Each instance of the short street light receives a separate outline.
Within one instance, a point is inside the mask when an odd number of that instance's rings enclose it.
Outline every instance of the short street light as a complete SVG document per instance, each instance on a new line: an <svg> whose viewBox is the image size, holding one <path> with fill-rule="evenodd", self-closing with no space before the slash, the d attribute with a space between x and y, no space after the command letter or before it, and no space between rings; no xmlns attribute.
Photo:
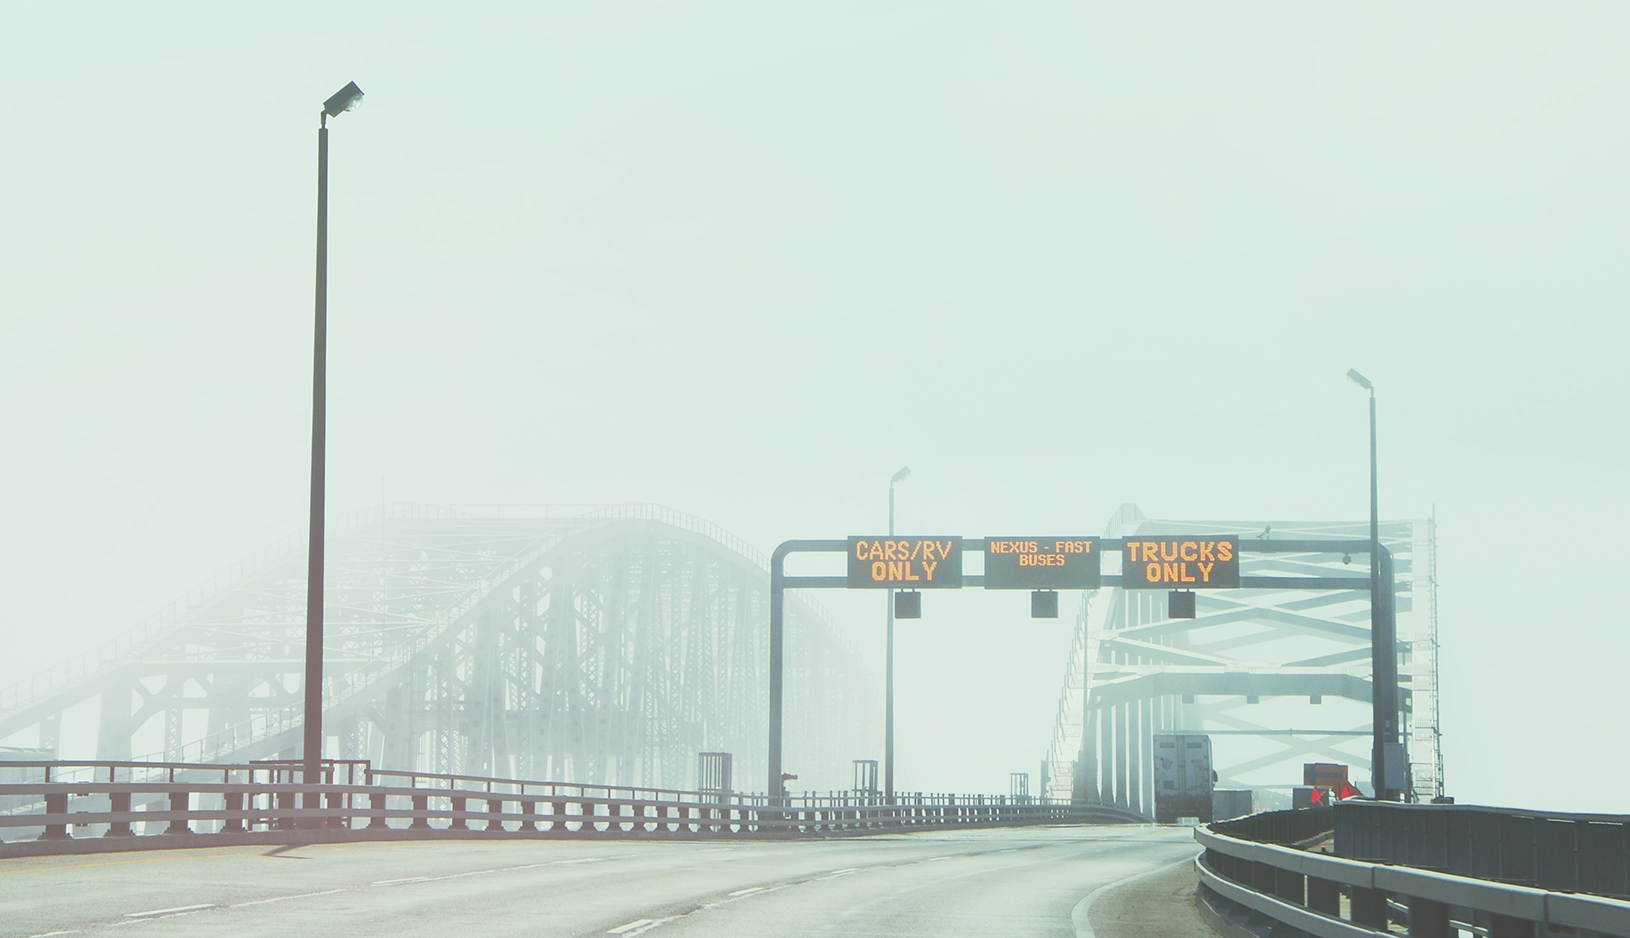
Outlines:
<svg viewBox="0 0 1630 938"><path fill-rule="evenodd" d="M324 102L320 120L318 156L318 184L311 479L308 560L307 613L302 774L305 785L318 785L322 754L324 545L326 404L326 325L328 138L327 119L358 107L364 94L353 81ZM317 793L308 790L304 807L311 809L321 807Z"/></svg>
<svg viewBox="0 0 1630 938"><path fill-rule="evenodd" d="M894 795L894 715L893 692L894 683L893 650L895 611L895 591L891 588L887 593L886 671L885 738L885 800L892 804ZM911 477L911 469L905 465L891 477L889 492L889 523L888 532L891 537L895 534L895 485Z"/></svg>

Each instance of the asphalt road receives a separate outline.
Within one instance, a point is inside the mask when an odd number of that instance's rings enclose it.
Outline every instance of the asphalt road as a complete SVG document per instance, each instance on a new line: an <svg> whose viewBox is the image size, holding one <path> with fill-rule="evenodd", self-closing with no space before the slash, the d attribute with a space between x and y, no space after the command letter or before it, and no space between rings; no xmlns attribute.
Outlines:
<svg viewBox="0 0 1630 938"><path fill-rule="evenodd" d="M597 936L680 938L687 936L1075 936L1086 925L1082 900L1103 886L1192 857L1198 851L1188 828L1105 826L942 832L792 843L701 843L526 841L399 842L271 848L230 848L0 860L0 936L85 934L211 936L374 935Z"/></svg>

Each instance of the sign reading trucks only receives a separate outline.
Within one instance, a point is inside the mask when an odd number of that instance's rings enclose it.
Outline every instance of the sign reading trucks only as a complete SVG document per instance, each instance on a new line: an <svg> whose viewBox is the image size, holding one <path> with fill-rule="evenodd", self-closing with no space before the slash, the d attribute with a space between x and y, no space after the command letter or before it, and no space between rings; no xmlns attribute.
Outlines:
<svg viewBox="0 0 1630 938"><path fill-rule="evenodd" d="M963 586L962 537L848 537L847 588L888 588L912 590L934 588L959 588Z"/></svg>
<svg viewBox="0 0 1630 938"><path fill-rule="evenodd" d="M1179 589L1236 588L1240 585L1238 538L1234 536L1127 538L1124 542L1122 585L1126 589L1149 588Z"/></svg>

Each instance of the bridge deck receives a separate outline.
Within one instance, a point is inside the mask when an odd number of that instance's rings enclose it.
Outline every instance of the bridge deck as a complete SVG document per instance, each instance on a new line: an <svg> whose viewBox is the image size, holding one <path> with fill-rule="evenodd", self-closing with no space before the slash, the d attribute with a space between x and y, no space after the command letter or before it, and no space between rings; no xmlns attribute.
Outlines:
<svg viewBox="0 0 1630 938"><path fill-rule="evenodd" d="M485 935L746 935L1073 935L1072 910L1097 888L1195 855L1190 830L1122 825L922 833L847 841L762 843L510 842L371 843L266 849L232 848L0 861L0 910L7 935L37 935L143 921L162 922L161 933L180 936L331 934L408 936L477 933Z"/></svg>

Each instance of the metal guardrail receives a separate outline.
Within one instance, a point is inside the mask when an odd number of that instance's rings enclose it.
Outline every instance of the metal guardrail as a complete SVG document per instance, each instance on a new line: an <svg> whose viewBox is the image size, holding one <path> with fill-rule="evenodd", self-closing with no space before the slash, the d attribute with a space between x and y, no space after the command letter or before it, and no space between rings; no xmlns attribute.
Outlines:
<svg viewBox="0 0 1630 938"><path fill-rule="evenodd" d="M1210 829L1214 832L1253 842L1295 846L1328 837L1333 830L1331 806L1297 810L1266 812L1209 824Z"/></svg>
<svg viewBox="0 0 1630 938"><path fill-rule="evenodd" d="M729 838L768 839L842 836L916 830L1146 820L1121 809L995 796L911 795L886 802L875 793L808 794L773 800L762 794L629 788L379 770L362 761L325 762L321 785L304 785L298 763L274 762L233 765L136 763L11 763L41 769L41 779L0 784L0 798L20 803L19 808L0 814L0 832L38 833L35 840L0 843L0 857L23 855L315 838L329 841L450 837Z"/></svg>
<svg viewBox="0 0 1630 938"><path fill-rule="evenodd" d="M1571 814L1463 805L1415 805L1369 802L1345 802L1335 807L1335 851L1339 856L1422 868L1550 890L1579 892L1630 898L1630 817L1619 815Z"/></svg>
<svg viewBox="0 0 1630 938"><path fill-rule="evenodd" d="M1202 883L1220 895L1274 921L1322 938L1393 935L1388 923L1407 923L1408 935L1446 938L1472 928L1492 938L1531 938L1569 928L1580 935L1630 936L1630 902L1619 898L1564 892L1428 869L1394 865L1313 852L1245 838L1251 829L1237 821L1197 828L1194 836L1206 851L1195 861ZM1358 819L1372 816L1355 812L1394 806L1347 803L1335 806L1332 825L1339 839L1343 816ZM1264 829L1276 823L1269 814L1251 819Z"/></svg>

